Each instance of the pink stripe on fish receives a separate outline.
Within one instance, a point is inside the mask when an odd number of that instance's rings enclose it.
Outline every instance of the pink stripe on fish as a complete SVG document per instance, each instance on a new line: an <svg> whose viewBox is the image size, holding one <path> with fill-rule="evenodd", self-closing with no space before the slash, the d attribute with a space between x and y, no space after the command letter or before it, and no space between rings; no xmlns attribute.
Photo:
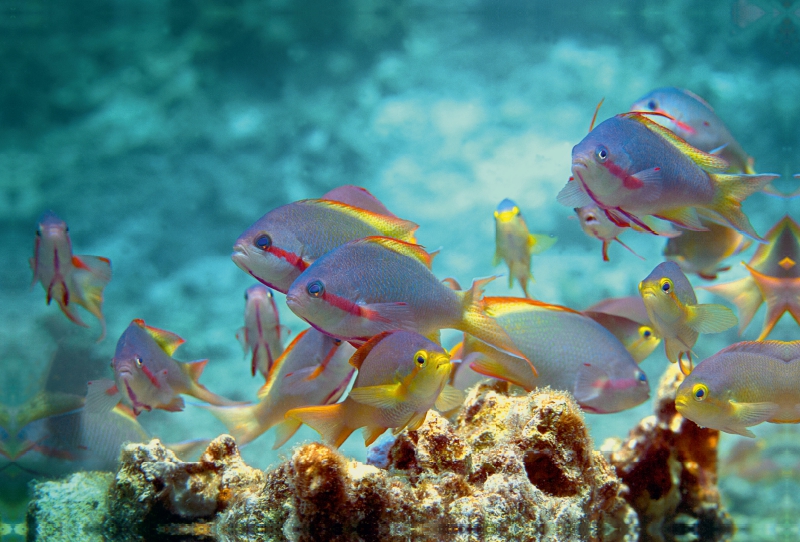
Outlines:
<svg viewBox="0 0 800 542"><path fill-rule="evenodd" d="M266 250L270 253L279 258L283 259L299 270L303 271L310 265L304 261L297 255L293 253L272 245Z"/></svg>
<svg viewBox="0 0 800 542"><path fill-rule="evenodd" d="M364 307L355 303L348 299L325 291L321 298L331 305L339 309L359 317L362 317L370 320L382 322L390 322L390 320L382 316L375 311Z"/></svg>
<svg viewBox="0 0 800 542"><path fill-rule="evenodd" d="M161 388L160 384L154 374L144 365L142 365L141 368L142 371L156 388Z"/></svg>

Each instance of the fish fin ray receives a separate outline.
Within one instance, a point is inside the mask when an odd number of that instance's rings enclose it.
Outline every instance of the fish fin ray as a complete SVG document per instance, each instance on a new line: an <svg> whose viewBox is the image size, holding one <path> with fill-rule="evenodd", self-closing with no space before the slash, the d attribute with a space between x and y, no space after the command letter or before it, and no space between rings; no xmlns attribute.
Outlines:
<svg viewBox="0 0 800 542"><path fill-rule="evenodd" d="M660 212L655 217L666 220L686 229L696 231L707 231L708 229L702 223L695 207L682 207Z"/></svg>
<svg viewBox="0 0 800 542"><path fill-rule="evenodd" d="M772 402L743 403L731 401L733 412L733 417L744 426L747 427L769 421L779 409L779 404Z"/></svg>
<svg viewBox="0 0 800 542"><path fill-rule="evenodd" d="M121 395L118 390L114 381L107 379L100 379L87 382L88 389L85 404L86 411L94 413L104 413L112 411L119 403L121 399Z"/></svg>
<svg viewBox="0 0 800 542"><path fill-rule="evenodd" d="M767 243L764 239L758 235L747 217L741 210L741 202L753 193L760 191L768 184L780 176L768 174L752 175L728 174L710 174L716 189L716 196L709 208L718 214L732 227L741 233L761 243Z"/></svg>
<svg viewBox="0 0 800 542"><path fill-rule="evenodd" d="M724 331L734 326L738 323L738 319L732 310L722 305L714 304L687 305L688 317L686 321L687 325L699 333L716 333Z"/></svg>
<svg viewBox="0 0 800 542"><path fill-rule="evenodd" d="M348 438L357 427L350 427L345 422L345 415L346 413L344 403L337 403L332 405L319 406L315 407L305 407L289 410L286 414L286 418L294 418L309 426L320 434L324 442L337 448Z"/></svg>
<svg viewBox="0 0 800 542"><path fill-rule="evenodd" d="M275 450L282 446L293 436L302 425L300 421L296 419L287 419L275 425L275 440L272 449Z"/></svg>
<svg viewBox="0 0 800 542"><path fill-rule="evenodd" d="M395 407L401 403L403 399L402 389L400 384L390 384L353 388L347 397L358 403L369 406L382 409L390 409Z"/></svg>
<svg viewBox="0 0 800 542"><path fill-rule="evenodd" d="M461 406L465 399L465 393L448 384L444 386L442 391L437 398L435 404L436 409L445 412Z"/></svg>
<svg viewBox="0 0 800 542"><path fill-rule="evenodd" d="M365 343L359 347L349 360L350 365L359 370L364 360L375 346L387 336L393 332L391 331L384 331L372 337Z"/></svg>
<svg viewBox="0 0 800 542"><path fill-rule="evenodd" d="M243 445L253 440L269 428L259 421L256 412L258 405L253 405L231 406L220 406L198 405L197 406L209 412L216 418L225 425L227 431L232 435L239 445Z"/></svg>
<svg viewBox="0 0 800 542"><path fill-rule="evenodd" d="M592 364L584 363L579 370L573 391L573 395L578 403L584 403L593 400L600 396L600 392L605 384L609 380L609 376L607 372Z"/></svg>
<svg viewBox="0 0 800 542"><path fill-rule="evenodd" d="M636 173L631 177L637 181L638 187L634 189L641 191L637 193L642 200L649 202L657 200L661 196L662 188L662 176L660 167L653 167Z"/></svg>
<svg viewBox="0 0 800 542"><path fill-rule="evenodd" d="M530 255L539 254L551 248L557 241L559 237L542 234L529 234L527 243L530 250Z"/></svg>
<svg viewBox="0 0 800 542"><path fill-rule="evenodd" d="M134 322L146 331L155 341L159 346L167 355L172 356L179 346L185 342L180 336L171 332L161 329L146 325L144 320L140 319L134 319Z"/></svg>
<svg viewBox="0 0 800 542"><path fill-rule="evenodd" d="M596 204L585 191L583 191L579 182L573 180L568 182L561 190L557 196L558 203L567 207L578 208Z"/></svg>
<svg viewBox="0 0 800 542"><path fill-rule="evenodd" d="M470 354L464 362L469 363L469 367L477 373L485 376L510 382L523 388L530 393L536 386L529 382L524 382L520 379L516 377L500 362L491 358L485 354Z"/></svg>

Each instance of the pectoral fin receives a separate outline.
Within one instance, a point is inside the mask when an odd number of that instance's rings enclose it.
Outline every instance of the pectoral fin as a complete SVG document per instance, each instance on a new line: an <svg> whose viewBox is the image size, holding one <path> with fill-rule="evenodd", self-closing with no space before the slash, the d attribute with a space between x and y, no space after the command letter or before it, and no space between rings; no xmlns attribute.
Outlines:
<svg viewBox="0 0 800 542"><path fill-rule="evenodd" d="M359 403L370 406L383 409L391 409L396 407L402 401L403 397L400 388L400 384L392 384L388 385L383 385L355 388L350 391L348 397Z"/></svg>
<svg viewBox="0 0 800 542"><path fill-rule="evenodd" d="M733 412L733 418L739 422L742 426L747 427L759 424L770 420L779 409L779 404L771 402L743 403L730 401Z"/></svg>
<svg viewBox="0 0 800 542"><path fill-rule="evenodd" d="M448 384L444 388L436 400L435 405L436 409L444 412L461 406L465 398L465 394L461 391Z"/></svg>
<svg viewBox="0 0 800 542"><path fill-rule="evenodd" d="M571 180L562 188L557 197L557 201L561 204L567 207L577 208L595 204L593 200L586 192L582 190L581 183L575 180Z"/></svg>
<svg viewBox="0 0 800 542"><path fill-rule="evenodd" d="M529 234L528 239L528 246L530 250L530 254L540 254L553 246L556 242L558 238L554 236L545 235Z"/></svg>
<svg viewBox="0 0 800 542"><path fill-rule="evenodd" d="M672 209L667 211L663 211L654 216L661 219L666 220L686 229L697 231L709 231L702 223L694 207L681 207L683 208Z"/></svg>
<svg viewBox="0 0 800 542"><path fill-rule="evenodd" d="M609 380L609 376L607 372L594 365L585 362L579 371L573 393L576 400L580 403L587 402L599 397L600 393Z"/></svg>
<svg viewBox="0 0 800 542"><path fill-rule="evenodd" d="M734 326L738 323L738 319L732 310L724 306L716 304L701 304L699 305L687 305L686 308L688 317L686 323L690 327L699 333L716 333L724 331Z"/></svg>

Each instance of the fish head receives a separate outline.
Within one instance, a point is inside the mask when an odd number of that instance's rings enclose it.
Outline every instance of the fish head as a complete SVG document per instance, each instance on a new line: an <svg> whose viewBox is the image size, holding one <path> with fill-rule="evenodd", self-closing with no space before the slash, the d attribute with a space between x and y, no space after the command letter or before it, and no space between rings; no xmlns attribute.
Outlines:
<svg viewBox="0 0 800 542"><path fill-rule="evenodd" d="M625 360L619 359L605 369L592 367L587 364L582 368L574 394L584 410L595 413L611 413L618 412L632 408L644 402L649 398L650 392L649 380L644 372L629 357Z"/></svg>
<svg viewBox="0 0 800 542"><path fill-rule="evenodd" d="M651 325L639 325L635 337L626 347L636 362L640 362L649 356L656 348L660 344L661 340L656 331Z"/></svg>
<svg viewBox="0 0 800 542"><path fill-rule="evenodd" d="M660 263L639 285L639 292L651 318L668 325L678 322L685 314L685 306L687 302L696 303L696 297L691 285L678 264L673 261L669 261Z"/></svg>
<svg viewBox="0 0 800 542"><path fill-rule="evenodd" d="M516 220L521 214L519 207L510 199L507 198L501 201L494 213L494 216L498 225Z"/></svg>
<svg viewBox="0 0 800 542"><path fill-rule="evenodd" d="M37 223L36 236L36 252L38 257L40 250L57 251L62 257L71 258L72 254L71 248L71 244L68 233L69 231L67 224L54 213L48 210L44 212Z"/></svg>
<svg viewBox="0 0 800 542"><path fill-rule="evenodd" d="M244 295L246 303L246 313L250 314L254 312L256 307L259 306L269 307L277 318L277 304L276 304L273 292L270 288L262 284L255 284L247 289Z"/></svg>
<svg viewBox="0 0 800 542"><path fill-rule="evenodd" d="M727 426L733 415L732 407L724 387L720 385L720 379L702 369L702 362L686 377L677 390L675 402L676 409L682 416L693 421L699 426L720 429Z"/></svg>
<svg viewBox="0 0 800 542"><path fill-rule="evenodd" d="M625 179L637 172L631 171L633 162L625 148L625 141L631 137L626 119L612 117L598 125L579 143L572 149L572 174L575 180L581 183L583 189L595 202L604 206L617 206L613 197L624 185Z"/></svg>
<svg viewBox="0 0 800 542"><path fill-rule="evenodd" d="M341 325L359 309L353 298L352 286L342 272L334 267L327 265L327 256L318 260L304 272L296 278L287 291L286 304L294 313L308 322L321 331L336 336ZM349 339L357 337L340 336L340 338Z"/></svg>
<svg viewBox="0 0 800 542"><path fill-rule="evenodd" d="M573 208L578 217L583 231L587 236L603 241L612 241L618 236L622 229L614 224L597 205L591 205L577 208Z"/></svg>
<svg viewBox="0 0 800 542"><path fill-rule="evenodd" d="M244 232L235 242L231 258L241 269L269 287L284 293L292 282L308 265L304 258L304 245L280 219L283 215L274 213L283 209L279 208L265 215Z"/></svg>

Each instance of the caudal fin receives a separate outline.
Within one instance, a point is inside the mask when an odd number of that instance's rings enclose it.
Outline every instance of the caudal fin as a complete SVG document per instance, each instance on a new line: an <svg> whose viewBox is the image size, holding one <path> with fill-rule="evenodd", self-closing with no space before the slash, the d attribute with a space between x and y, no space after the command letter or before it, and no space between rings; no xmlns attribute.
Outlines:
<svg viewBox="0 0 800 542"><path fill-rule="evenodd" d="M180 363L180 366L187 378L186 390L175 390L181 393L185 393L213 405L220 406L241 406L243 403L231 400L218 395L209 390L198 381L208 360L206 359L192 362Z"/></svg>
<svg viewBox="0 0 800 542"><path fill-rule="evenodd" d="M81 256L73 256L74 271L72 277L72 285L74 289L74 300L95 316L99 321L102 327L102 333L98 339L99 343L106 335L106 323L102 312L103 294L104 289L111 279L111 265L108 259L101 257L83 255Z"/></svg>
<svg viewBox="0 0 800 542"><path fill-rule="evenodd" d="M525 360L530 364L529 360L518 348L505 330L490 316L485 313L486 304L483 298L484 286L497 277L486 278L474 280L470 290L462 292L463 317L458 328L463 331L488 344L511 355ZM531 363L531 368L536 375L536 371Z"/></svg>
<svg viewBox="0 0 800 542"><path fill-rule="evenodd" d="M239 445L243 445L252 441L266 431L269 427L260 423L256 414L257 405L235 406L224 407L204 405L200 407L208 411L224 424L227 430L236 440Z"/></svg>
<svg viewBox="0 0 800 542"><path fill-rule="evenodd" d="M733 228L745 235L763 243L767 242L757 234L746 215L741 211L741 203L750 195L761 190L780 175L767 174L756 175L709 173L710 177L716 186L717 192L713 202L708 208L716 213Z"/></svg>
<svg viewBox="0 0 800 542"><path fill-rule="evenodd" d="M352 427L346 424L346 408L343 403L337 403L332 405L300 408L289 410L286 414L286 419L296 419L306 424L318 432L326 443L337 448L343 443L357 427Z"/></svg>

